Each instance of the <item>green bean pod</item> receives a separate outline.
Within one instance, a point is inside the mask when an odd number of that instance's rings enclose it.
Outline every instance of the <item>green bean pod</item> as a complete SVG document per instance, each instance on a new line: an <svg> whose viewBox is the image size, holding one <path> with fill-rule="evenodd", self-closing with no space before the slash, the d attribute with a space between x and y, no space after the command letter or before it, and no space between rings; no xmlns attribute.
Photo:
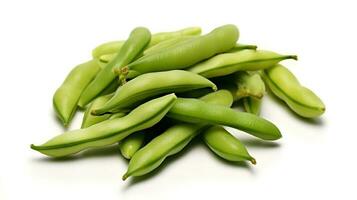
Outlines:
<svg viewBox="0 0 357 200"><path fill-rule="evenodd" d="M134 154L144 145L145 139L145 133L144 133L140 131L139 132L132 134L122 140L119 144L119 148L122 155L127 159L131 159Z"/></svg>
<svg viewBox="0 0 357 200"><path fill-rule="evenodd" d="M101 70L96 77L88 86L84 91L80 98L79 102L79 106L83 107L86 105L103 91L107 86L111 84L113 80L115 80L116 76L113 72L112 69L117 66L118 67L122 67L126 65L132 61L138 54L140 54L150 41L151 35L148 29L142 27L138 27L133 30L130 35L127 41L126 41L116 57Z"/></svg>
<svg viewBox="0 0 357 200"><path fill-rule="evenodd" d="M257 50L245 49L247 50L236 51L238 52L220 54L200 63L193 66L188 69L187 70L201 75L205 77L209 78L227 75L231 74L238 71L253 71L265 69L273 66L282 60L291 59L297 60L297 55L282 55L269 51Z"/></svg>
<svg viewBox="0 0 357 200"><path fill-rule="evenodd" d="M87 62L86 62L77 66L73 69L71 71L60 87L57 89L53 97L53 104L57 115L64 125L67 126L71 120L77 108L77 104L83 91L86 87L95 77L100 70L100 68L96 61L92 60Z"/></svg>
<svg viewBox="0 0 357 200"><path fill-rule="evenodd" d="M96 115L100 115L106 113L112 113L124 110L129 108L144 100L157 95L162 94L173 92L181 92L201 88L210 87L214 90L217 89L214 83L203 77L199 75L189 72L181 70L172 70L170 71L150 73L141 75L131 80L122 86L118 88L115 94L106 104L99 108L92 111L92 114Z"/></svg>
<svg viewBox="0 0 357 200"><path fill-rule="evenodd" d="M242 99L243 103L243 106L246 112L251 113L256 115L260 115L261 107L262 103L262 99L258 99L253 97L246 97Z"/></svg>
<svg viewBox="0 0 357 200"><path fill-rule="evenodd" d="M183 42L185 42L194 38L196 37L191 35L189 36L183 36L170 39L159 43L151 47L146 49L143 53L144 56L155 53L164 51L165 50L170 47L177 45L178 45Z"/></svg>
<svg viewBox="0 0 357 200"><path fill-rule="evenodd" d="M257 46L256 45L244 44L237 43L229 52L230 53L231 53L247 49L256 50L257 48Z"/></svg>
<svg viewBox="0 0 357 200"><path fill-rule="evenodd" d="M276 140L281 138L281 134L278 128L272 123L253 114L244 112L239 112L229 108L219 105L215 105L207 103L201 100L196 99L182 98L178 98L174 105L170 110L167 115L168 117L182 121L192 123L207 123L227 126L241 130L254 136L264 140Z"/></svg>
<svg viewBox="0 0 357 200"><path fill-rule="evenodd" d="M149 72L164 71L178 69L182 69L186 68L203 60L211 57L216 54L228 51L234 47L239 36L239 32L236 26L232 25L226 25L217 28L207 34L185 42L179 45L175 45L163 51L145 56L142 57L135 61L131 63L125 68L121 70L118 68L115 69L116 73L125 75L129 70L134 71L138 74L148 73Z"/></svg>
<svg viewBox="0 0 357 200"><path fill-rule="evenodd" d="M285 67L281 65L277 65L269 69L264 70L263 75L264 79L271 90L276 96L284 101L294 112L303 117L310 118L318 117L325 112L325 106L321 99L314 93L309 89L301 85L296 77Z"/></svg>
<svg viewBox="0 0 357 200"><path fill-rule="evenodd" d="M63 133L53 138L41 145L31 145L31 148L49 156L56 157L61 157L73 154L88 148L100 147L116 143L133 133L150 127L152 126L161 120L172 106L176 100L176 97L173 93L165 96L149 101L139 106L133 110L127 115L121 118L107 120L84 129L75 130Z"/></svg>
<svg viewBox="0 0 357 200"><path fill-rule="evenodd" d="M227 131L222 127L220 126L213 126L206 130L202 133L202 137L207 146L215 153L219 156L227 160L232 161L243 161L247 160L251 162L252 164L256 164L256 160L249 154L246 148L242 142Z"/></svg>
<svg viewBox="0 0 357 200"><path fill-rule="evenodd" d="M192 35L192 36L201 34L201 28L199 27L190 27L176 31L170 32L165 32L157 33L152 35L151 41L148 46L149 47L153 46L163 41L174 38L184 36L188 36ZM98 59L102 56L108 54L113 54L118 52L125 42L126 41L112 41L100 45L93 50L92 53L93 58L97 58Z"/></svg>
<svg viewBox="0 0 357 200"><path fill-rule="evenodd" d="M111 94L107 95L98 97L94 100L93 100L91 104L87 107L83 117L81 128L86 128L93 125L106 120L110 118L111 114L104 114L106 115L97 116L91 115L91 111L103 105L108 101L109 101L113 94Z"/></svg>
<svg viewBox="0 0 357 200"><path fill-rule="evenodd" d="M204 124L199 124L179 123L169 128L163 133L159 135L137 152L134 155L130 161L127 172L123 176L123 180L127 179L130 176L140 176L146 174L150 172L156 168L169 156L175 154L179 152L197 135L204 129L208 126ZM208 102L228 106L232 105L233 98L229 91L223 90L219 90L219 91L211 93L201 98L201 100Z"/></svg>
<svg viewBox="0 0 357 200"><path fill-rule="evenodd" d="M265 93L265 86L264 82L261 77L258 73L250 74L248 72L242 71L243 72L238 72L234 74L234 80L237 87L236 95L238 99L240 99L246 97L255 97L253 98L261 99Z"/></svg>

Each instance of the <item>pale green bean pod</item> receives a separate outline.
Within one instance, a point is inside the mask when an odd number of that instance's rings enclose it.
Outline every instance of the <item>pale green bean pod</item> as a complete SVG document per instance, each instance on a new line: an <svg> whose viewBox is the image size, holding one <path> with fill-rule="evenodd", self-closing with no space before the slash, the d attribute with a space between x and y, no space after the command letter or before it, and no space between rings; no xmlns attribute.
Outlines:
<svg viewBox="0 0 357 200"><path fill-rule="evenodd" d="M86 105L96 97L115 80L116 76L112 71L114 67L122 67L133 61L134 58L139 54L140 54L150 41L151 35L148 29L142 27L138 27L133 30L130 35L127 41L126 41L116 57L101 70L93 81L86 88L83 92L81 96L78 104L82 107L86 106Z"/></svg>
<svg viewBox="0 0 357 200"><path fill-rule="evenodd" d="M190 27L176 31L170 32L165 32L157 33L152 35L151 41L148 46L149 47L153 46L163 41L178 37L185 36L191 36L200 35L201 33L201 28L199 27ZM92 54L93 58L95 58L99 59L104 55L117 53L121 48L125 42L126 41L112 41L100 45L93 49Z"/></svg>
<svg viewBox="0 0 357 200"><path fill-rule="evenodd" d="M174 38L158 43L158 44L146 49L143 53L144 56L151 54L160 52L165 50L170 47L177 45L178 45L183 42L185 42L191 39L195 38L195 36L183 36Z"/></svg>
<svg viewBox="0 0 357 200"><path fill-rule="evenodd" d="M281 134L278 128L272 123L268 121L253 114L244 112L239 112L229 108L220 105L216 105L210 104L198 99L178 98L174 105L167 114L168 117L178 120L191 123L207 123L227 126L241 130L254 136L264 140L276 140L281 138Z"/></svg>
<svg viewBox="0 0 357 200"><path fill-rule="evenodd" d="M296 77L285 67L281 65L277 65L269 69L264 70L263 75L265 81L270 89L274 94L285 102L294 112L303 117L310 118L318 117L325 112L325 106L321 99L314 93L309 89L301 85Z"/></svg>
<svg viewBox="0 0 357 200"><path fill-rule="evenodd" d="M141 131L138 132L133 134L132 134L125 138L119 143L119 147L120 151L124 158L129 159L131 159L134 154L144 145L145 141L145 135L148 134Z"/></svg>
<svg viewBox="0 0 357 200"><path fill-rule="evenodd" d="M173 93L165 96L151 100L139 106L133 110L127 115L121 118L107 120L84 129L80 129L66 132L53 138L41 145L31 145L31 148L51 157L61 157L73 154L88 148L100 147L116 143L133 133L150 127L159 122L173 105L176 100L176 96Z"/></svg>
<svg viewBox="0 0 357 200"><path fill-rule="evenodd" d="M157 53L150 54L142 57L135 61L131 63L126 67L121 69L116 67L115 72L125 77L131 71L135 71L131 73L136 73L136 75L151 72L172 70L177 69L182 69L186 68L203 60L211 57L216 54L226 52L234 47L239 37L239 32L236 26L232 25L226 25L217 28L205 35L197 37L191 40L184 42L179 45L175 45Z"/></svg>
<svg viewBox="0 0 357 200"><path fill-rule="evenodd" d="M197 64L187 69L187 70L201 75L205 77L209 78L227 75L231 74L238 71L254 71L268 68L273 66L279 62L283 60L290 59L297 59L297 55L281 55L274 52L269 51L257 50L246 49L231 53L226 53L220 54L200 63Z"/></svg>
<svg viewBox="0 0 357 200"><path fill-rule="evenodd" d="M123 180L127 179L130 176L140 176L146 174L150 172L156 168L169 156L175 154L179 152L197 135L204 129L209 126L203 124L199 124L179 123L169 128L163 133L159 135L137 152L134 155L130 161L127 172L123 176ZM201 100L214 104L218 104L226 106L230 106L233 102L233 98L229 91L223 90L219 90L219 91L211 93L201 98Z"/></svg>
<svg viewBox="0 0 357 200"><path fill-rule="evenodd" d="M247 160L251 162L252 164L256 164L256 160L249 154L246 148L242 143L242 142L227 131L222 127L220 126L213 126L203 132L202 135L204 141L209 148L215 153L221 157L227 160L232 161L243 161Z"/></svg>
<svg viewBox="0 0 357 200"><path fill-rule="evenodd" d="M106 113L113 113L122 111L127 109L148 98L158 95L173 92L181 92L201 88L209 87L216 91L217 88L214 83L203 77L199 75L189 72L181 70L172 70L168 71L144 74L137 77L118 88L115 94L106 104L99 108L92 111L92 114L96 115L100 115Z"/></svg>
<svg viewBox="0 0 357 200"><path fill-rule="evenodd" d="M90 61L86 62L77 66L70 72L65 80L62 84L56 91L53 97L53 104L57 115L65 126L67 126L71 120L77 108L77 104L83 91L87 86L95 77L100 70L100 67L94 59Z"/></svg>
<svg viewBox="0 0 357 200"><path fill-rule="evenodd" d="M110 118L111 114L107 114L99 116L97 116L91 115L92 110L97 109L97 108L102 106L108 101L112 98L113 94L111 94L107 95L98 97L94 100L93 100L91 104L87 107L83 117L81 128L86 128L93 125L106 120Z"/></svg>

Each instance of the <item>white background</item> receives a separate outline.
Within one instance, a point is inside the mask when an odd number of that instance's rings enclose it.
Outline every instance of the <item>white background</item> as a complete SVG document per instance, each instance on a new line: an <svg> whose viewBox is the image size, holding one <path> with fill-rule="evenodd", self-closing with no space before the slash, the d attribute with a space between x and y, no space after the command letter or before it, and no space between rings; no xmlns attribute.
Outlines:
<svg viewBox="0 0 357 200"><path fill-rule="evenodd" d="M281 199L356 199L356 152L357 133L356 128L356 47L357 43L356 8L352 0L324 1L225 1L142 1L50 1L0 0L0 96L1 105L0 185L0 199L138 199ZM174 30L189 26L201 26L205 32L225 23L235 23L240 29L242 43L257 44L260 48L299 55L299 61L284 62L298 77L302 83L315 91L324 101L327 107L325 115L317 121L306 121L296 116L278 101L268 97L263 106L262 116L276 123L283 133L283 139L271 144L257 142L237 132L259 163L255 166L230 164L219 159L198 140L177 156L167 160L159 170L142 179L120 181L128 163L118 153L116 147L87 152L73 160L57 161L50 160L29 148L30 143L38 144L63 131L54 116L52 105L52 95L72 67L90 58L92 48L103 42L125 38L135 26L146 26L153 32ZM70 129L79 127L81 118L79 113Z"/></svg>

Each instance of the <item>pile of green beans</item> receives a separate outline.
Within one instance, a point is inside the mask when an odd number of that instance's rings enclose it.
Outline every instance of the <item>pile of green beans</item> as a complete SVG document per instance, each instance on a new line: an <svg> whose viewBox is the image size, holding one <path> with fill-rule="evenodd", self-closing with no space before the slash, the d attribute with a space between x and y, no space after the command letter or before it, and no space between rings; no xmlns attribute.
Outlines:
<svg viewBox="0 0 357 200"><path fill-rule="evenodd" d="M122 180L150 173L163 163L168 156L178 153L189 144L193 138L197 137L217 156L230 162L249 162L256 164L256 158L251 155L243 142L224 128L231 127L246 133L257 139L269 142L278 140L283 136L277 126L268 120L259 116L262 106L263 99L266 94L273 95L282 101L296 114L304 118L318 118L325 112L325 106L321 99L309 89L302 85L289 69L279 63L289 59L297 60L297 56L258 49L256 45L238 43L240 33L236 25L228 24L217 28L201 36L201 27L191 27L171 32L164 32L153 34L145 27L134 28L126 40L108 42L100 45L93 50L91 59L73 68L53 96L54 109L63 126L68 126L79 107L84 109L84 113L81 128L65 132L54 137L41 145L31 145L31 148L53 158L74 156L85 150L110 145L118 145L118 154L129 160L128 168ZM245 111L240 111L234 107L241 105Z"/></svg>

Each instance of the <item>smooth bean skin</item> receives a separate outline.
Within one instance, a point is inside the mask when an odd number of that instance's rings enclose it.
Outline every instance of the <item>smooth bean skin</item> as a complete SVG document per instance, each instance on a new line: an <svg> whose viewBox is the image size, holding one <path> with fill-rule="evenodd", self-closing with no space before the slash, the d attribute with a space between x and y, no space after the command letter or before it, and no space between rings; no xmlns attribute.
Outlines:
<svg viewBox="0 0 357 200"><path fill-rule="evenodd" d="M253 97L246 97L242 99L243 103L243 106L246 112L254 114L259 116L260 114L262 103L262 99L258 99Z"/></svg>
<svg viewBox="0 0 357 200"><path fill-rule="evenodd" d="M174 105L167 114L168 117L178 120L190 123L205 123L228 126L234 128L241 130L263 140L276 140L281 138L281 134L278 128L272 123L253 114L244 112L239 112L229 108L220 105L216 105L210 104L198 99L178 98Z"/></svg>
<svg viewBox="0 0 357 200"><path fill-rule="evenodd" d="M238 71L253 71L265 69L273 66L282 60L291 59L297 60L297 55L281 55L274 52L261 50L255 50L247 49L231 53L226 53L220 54L200 63L197 64L187 69L187 70L201 75L205 77L209 78L227 75L231 74Z"/></svg>
<svg viewBox="0 0 357 200"><path fill-rule="evenodd" d="M127 115L121 118L115 119L107 120L84 129L75 130L66 132L55 137L43 144L38 146L36 145L31 145L31 148L51 157L61 157L70 155L88 148L100 147L116 143L133 133L153 126L155 124L161 120L172 106L176 100L176 97L173 93L165 96L151 100L139 106L133 110Z"/></svg>
<svg viewBox="0 0 357 200"><path fill-rule="evenodd" d="M209 125L201 124L178 123L178 124L172 126L165 131L161 134L156 137L150 142L137 152L134 155L130 161L127 172L123 176L123 180L127 179L130 176L140 176L148 173L152 171L158 167L168 156L175 154L179 152L197 135ZM229 91L224 90L220 90L209 94L201 98L203 100L210 103L214 103L226 106L230 106L233 102L233 98Z"/></svg>
<svg viewBox="0 0 357 200"><path fill-rule="evenodd" d="M257 46L256 45L244 44L237 43L229 52L230 53L231 53L247 49L256 50L257 48Z"/></svg>
<svg viewBox="0 0 357 200"><path fill-rule="evenodd" d="M124 110L129 108L144 100L157 95L173 92L181 92L201 88L209 87L216 91L217 88L214 83L203 77L199 75L189 72L181 70L172 70L161 72L149 73L141 75L129 81L118 89L113 97L104 105L100 108L93 110L92 114L96 115L100 115L106 113L112 113Z"/></svg>
<svg viewBox="0 0 357 200"><path fill-rule="evenodd" d="M153 46L163 41L177 37L193 35L200 35L201 33L201 28L199 27L190 27L176 31L170 32L164 32L153 34L150 42L148 46L149 47ZM97 58L98 59L102 56L108 54L113 54L118 52L125 42L126 41L112 41L100 45L93 50L92 53L93 58Z"/></svg>
<svg viewBox="0 0 357 200"><path fill-rule="evenodd" d="M83 117L81 128L86 128L93 125L106 120L110 118L111 114L107 114L99 116L97 116L91 115L91 111L103 105L108 101L109 101L113 94L111 94L107 95L98 97L94 100L93 100L91 104L87 107Z"/></svg>
<svg viewBox="0 0 357 200"><path fill-rule="evenodd" d="M195 38L195 36L182 36L174 38L173 38L159 43L151 47L146 49L143 53L144 56L155 53L160 52L167 49L168 48L173 46L178 45L183 42L185 42L191 39Z"/></svg>
<svg viewBox="0 0 357 200"><path fill-rule="evenodd" d="M57 89L53 97L53 105L55 109L57 115L62 122L64 126L67 126L71 120L77 108L77 104L83 91L87 86L95 77L100 70L100 68L96 61L92 60L87 62L86 62L77 66L73 69L71 71L60 87Z"/></svg>
<svg viewBox="0 0 357 200"><path fill-rule="evenodd" d="M182 69L186 68L203 60L211 57L216 54L228 51L234 47L239 36L239 32L236 26L232 25L226 25L217 28L207 34L185 42L179 45L176 45L163 51L145 56L144 56L133 62L128 65L126 69L121 71L117 69L115 71L119 74L124 74L130 70L134 71L139 74L151 72L164 71L178 69Z"/></svg>
<svg viewBox="0 0 357 200"><path fill-rule="evenodd" d="M92 100L97 96L107 87L111 84L113 80L115 80L116 76L112 71L114 67L122 67L126 65L132 61L138 54L140 54L150 41L151 35L148 29L142 27L138 27L133 30L130 35L127 41L126 41L116 57L101 70L96 77L88 86L84 91L81 96L79 102L79 106L84 107Z"/></svg>
<svg viewBox="0 0 357 200"><path fill-rule="evenodd" d="M212 126L206 130L202 133L202 137L207 146L215 153L219 156L229 161L243 161L247 160L251 162L252 164L256 164L256 160L249 154L246 148L242 142L227 131L222 127L220 126Z"/></svg>
<svg viewBox="0 0 357 200"><path fill-rule="evenodd" d="M238 72L234 74L234 81L237 86L237 88L236 95L238 99L250 96L253 97L258 98L258 99L262 98L266 91L264 82L261 77L258 73L250 74L248 72L242 71L244 72Z"/></svg>
<svg viewBox="0 0 357 200"><path fill-rule="evenodd" d="M275 95L286 103L294 112L303 117L308 118L313 118L321 116L325 111L325 106L321 99L314 93L309 89L301 85L296 77L285 67L281 65L276 65L270 69L264 70L263 75L264 79L268 86Z"/></svg>
<svg viewBox="0 0 357 200"><path fill-rule="evenodd" d="M120 151L124 158L129 159L131 159L134 154L144 145L145 141L145 133L144 133L140 131L139 132L132 134L125 138L119 143L119 147Z"/></svg>

